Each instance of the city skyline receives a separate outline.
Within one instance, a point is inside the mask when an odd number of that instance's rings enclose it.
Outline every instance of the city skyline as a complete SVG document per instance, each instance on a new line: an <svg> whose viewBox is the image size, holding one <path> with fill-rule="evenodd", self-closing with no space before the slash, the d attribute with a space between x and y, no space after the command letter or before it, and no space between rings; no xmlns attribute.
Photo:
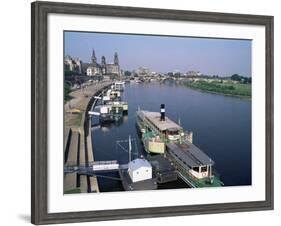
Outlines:
<svg viewBox="0 0 281 226"><path fill-rule="evenodd" d="M236 73L245 76L251 76L251 40L243 40L204 38L145 35L119 34L87 32L64 32L64 46L65 44L64 54L74 57L79 57L84 63L91 63L91 55L94 48L98 62L100 62L103 55L108 63L113 62L114 52L118 52L121 69L131 71L141 67L146 67L153 71L161 73L171 72L177 70L183 73L192 70L199 71L204 74L209 75L229 76Z"/></svg>

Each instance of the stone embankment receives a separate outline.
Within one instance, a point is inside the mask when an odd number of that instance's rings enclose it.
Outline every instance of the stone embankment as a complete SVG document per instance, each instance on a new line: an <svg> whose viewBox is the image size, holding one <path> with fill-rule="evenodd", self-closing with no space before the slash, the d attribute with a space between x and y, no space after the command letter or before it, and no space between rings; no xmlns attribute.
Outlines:
<svg viewBox="0 0 281 226"><path fill-rule="evenodd" d="M95 105L95 100L94 96L98 94L103 90L110 86L112 82L108 81L109 82L101 82L87 86L82 89L76 90L69 94L73 98L65 103L64 110L64 162L65 166L82 165L86 165L90 162L94 161L93 149L92 147L91 132L90 119L88 115L88 112L91 108L94 103ZM76 173L64 173L64 193L70 193L99 192L97 180L95 176L80 175Z"/></svg>

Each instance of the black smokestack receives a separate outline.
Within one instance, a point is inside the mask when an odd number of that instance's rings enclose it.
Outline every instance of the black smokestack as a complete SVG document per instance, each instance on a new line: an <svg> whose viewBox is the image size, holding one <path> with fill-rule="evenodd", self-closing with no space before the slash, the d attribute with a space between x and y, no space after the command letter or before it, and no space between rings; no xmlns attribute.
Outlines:
<svg viewBox="0 0 281 226"><path fill-rule="evenodd" d="M160 116L160 121L165 121L165 104L161 104L160 108L161 118Z"/></svg>

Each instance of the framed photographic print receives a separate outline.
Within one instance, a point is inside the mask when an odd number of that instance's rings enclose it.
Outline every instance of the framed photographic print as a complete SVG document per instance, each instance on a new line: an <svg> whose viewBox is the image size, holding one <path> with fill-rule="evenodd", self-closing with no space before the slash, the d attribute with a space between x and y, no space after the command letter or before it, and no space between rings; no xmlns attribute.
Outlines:
<svg viewBox="0 0 281 226"><path fill-rule="evenodd" d="M268 16L219 13L143 8L48 2L33 2L32 10L32 224L44 224L155 217L261 210L273 210L273 17Z"/></svg>

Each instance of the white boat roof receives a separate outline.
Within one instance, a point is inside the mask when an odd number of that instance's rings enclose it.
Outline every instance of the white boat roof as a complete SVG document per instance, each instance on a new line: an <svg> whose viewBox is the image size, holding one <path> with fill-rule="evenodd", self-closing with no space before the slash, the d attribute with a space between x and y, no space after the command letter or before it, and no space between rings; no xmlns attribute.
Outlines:
<svg viewBox="0 0 281 226"><path fill-rule="evenodd" d="M124 85L126 83L122 81L117 81L113 84Z"/></svg>
<svg viewBox="0 0 281 226"><path fill-rule="evenodd" d="M182 127L177 124L174 121L170 120L166 115L165 117L165 121L160 121L161 114L159 112L141 111L140 110L139 115L140 117L145 118L149 121L161 131L164 131L170 129L182 130Z"/></svg>
<svg viewBox="0 0 281 226"><path fill-rule="evenodd" d="M134 171L142 167L150 168L152 167L150 163L145 159L142 159L138 158L136 159L135 159L130 162L129 161L128 168L133 171Z"/></svg>

